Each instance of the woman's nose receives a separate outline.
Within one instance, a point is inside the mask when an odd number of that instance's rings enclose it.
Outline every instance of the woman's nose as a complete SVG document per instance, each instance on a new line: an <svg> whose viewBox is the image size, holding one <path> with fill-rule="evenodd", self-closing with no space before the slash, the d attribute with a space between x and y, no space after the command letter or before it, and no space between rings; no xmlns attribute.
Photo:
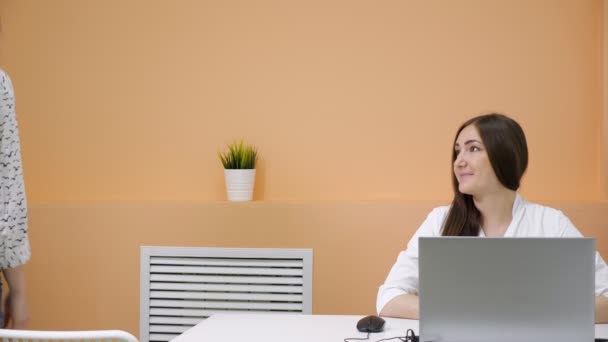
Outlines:
<svg viewBox="0 0 608 342"><path fill-rule="evenodd" d="M459 153L456 157L455 161L454 162L454 166L457 167L461 167L465 165L466 163L461 153Z"/></svg>

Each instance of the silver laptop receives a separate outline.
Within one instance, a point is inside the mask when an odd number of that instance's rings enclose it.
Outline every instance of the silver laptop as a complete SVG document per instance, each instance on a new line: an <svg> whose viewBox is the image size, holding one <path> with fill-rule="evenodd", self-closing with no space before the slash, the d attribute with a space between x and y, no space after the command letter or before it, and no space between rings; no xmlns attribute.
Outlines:
<svg viewBox="0 0 608 342"><path fill-rule="evenodd" d="M544 341L551 342L594 341L595 240L590 238L531 238L423 237L419 240L420 342L535 342Z"/></svg>

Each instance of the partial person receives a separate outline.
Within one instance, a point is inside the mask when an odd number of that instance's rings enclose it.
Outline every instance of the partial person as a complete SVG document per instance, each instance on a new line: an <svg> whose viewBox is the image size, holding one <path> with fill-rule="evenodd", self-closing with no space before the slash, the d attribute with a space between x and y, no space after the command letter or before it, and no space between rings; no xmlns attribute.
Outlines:
<svg viewBox="0 0 608 342"><path fill-rule="evenodd" d="M0 313L0 320L5 328L24 329L27 325L29 317L26 293L26 284L24 270L24 265L30 258L30 246L28 236L27 205L25 193L18 126L16 118L14 92L12 82L6 73L0 69L0 201L0 267L8 285L8 292L3 309ZM2 288L0 286L0 297Z"/></svg>
<svg viewBox="0 0 608 342"><path fill-rule="evenodd" d="M582 237L582 235L569 219L559 210L526 201L517 192L528 164L528 149L523 129L516 121L502 114L488 114L475 117L464 123L458 130L454 141L452 157L452 180L454 197L451 205L433 209L408 243L407 248L401 252L389 273L384 284L380 286L377 297L377 311L382 316L419 319L418 238L423 237L453 236L504 237ZM608 323L608 267L597 251L595 257L595 319L597 323Z"/></svg>

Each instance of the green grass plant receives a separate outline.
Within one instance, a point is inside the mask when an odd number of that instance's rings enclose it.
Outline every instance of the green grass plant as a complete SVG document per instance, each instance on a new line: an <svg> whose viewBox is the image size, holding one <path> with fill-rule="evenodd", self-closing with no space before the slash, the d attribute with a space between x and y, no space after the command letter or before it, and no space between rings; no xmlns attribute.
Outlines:
<svg viewBox="0 0 608 342"><path fill-rule="evenodd" d="M257 160L258 153L256 147L251 145L245 145L242 140L239 143L235 142L228 145L228 150L224 152L218 152L218 155L225 169L255 169L255 165Z"/></svg>

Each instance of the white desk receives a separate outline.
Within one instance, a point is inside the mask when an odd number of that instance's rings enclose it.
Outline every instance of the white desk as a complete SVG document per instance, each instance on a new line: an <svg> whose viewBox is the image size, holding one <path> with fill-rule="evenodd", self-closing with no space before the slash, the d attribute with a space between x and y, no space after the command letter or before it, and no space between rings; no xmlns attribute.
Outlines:
<svg viewBox="0 0 608 342"><path fill-rule="evenodd" d="M356 330L356 323L364 316L313 315L293 314L216 314L200 323L177 337L171 342L241 342L245 341L284 342L340 342L349 337L365 337L368 333L361 333ZM387 318L383 332L370 334L370 342L376 341L382 338L405 336L407 329L413 329L418 336L418 320L411 320ZM608 324L597 324L596 329L596 337L608 337Z"/></svg>

